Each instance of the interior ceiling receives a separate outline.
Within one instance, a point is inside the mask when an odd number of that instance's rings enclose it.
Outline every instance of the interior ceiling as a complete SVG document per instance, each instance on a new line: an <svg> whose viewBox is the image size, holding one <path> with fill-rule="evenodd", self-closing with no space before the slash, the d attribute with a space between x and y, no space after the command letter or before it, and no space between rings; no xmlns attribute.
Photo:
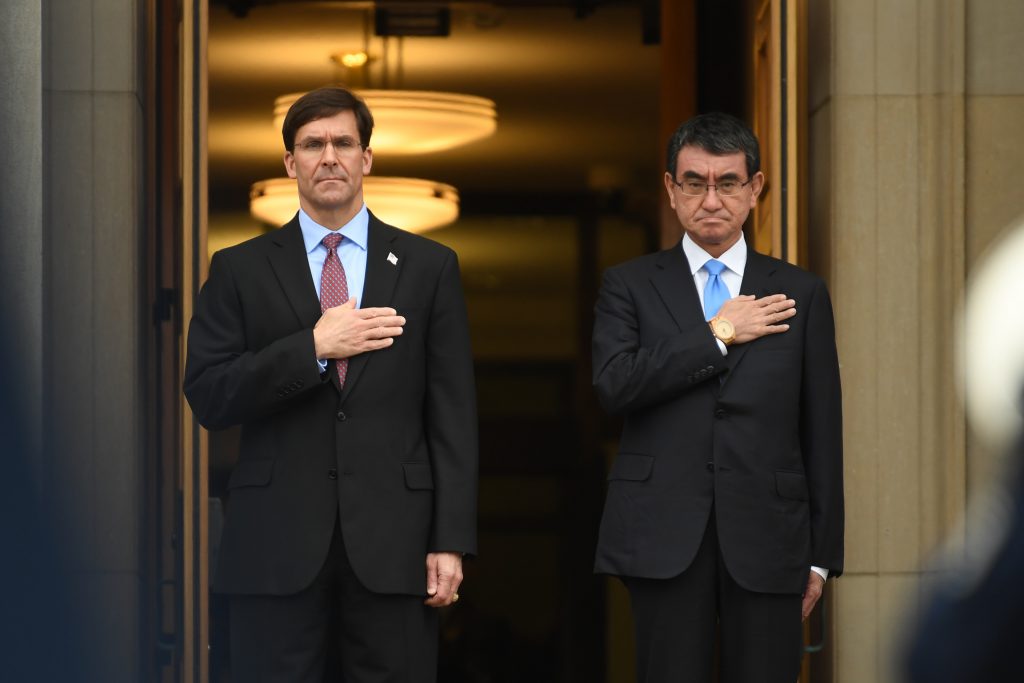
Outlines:
<svg viewBox="0 0 1024 683"><path fill-rule="evenodd" d="M402 82L391 77L390 87L458 92L492 98L497 104L498 128L495 136L457 149L421 156L375 156L373 173L428 178L454 184L465 198L474 194L515 196L577 194L596 187L649 194L657 186L661 151L657 136L659 47L642 44L644 9L650 12L650 2L492 2L488 3L452 2L450 36L402 38ZM209 19L209 163L212 211L245 211L251 182L283 175L281 137L271 124L274 97L340 81L345 75L330 59L331 53L363 49L365 21L370 21L369 54L377 59L369 71L370 87L381 87L382 39L372 36L371 2L351 2L242 0L248 9L241 18L225 4L212 4ZM391 38L390 64L395 67L398 42Z"/></svg>

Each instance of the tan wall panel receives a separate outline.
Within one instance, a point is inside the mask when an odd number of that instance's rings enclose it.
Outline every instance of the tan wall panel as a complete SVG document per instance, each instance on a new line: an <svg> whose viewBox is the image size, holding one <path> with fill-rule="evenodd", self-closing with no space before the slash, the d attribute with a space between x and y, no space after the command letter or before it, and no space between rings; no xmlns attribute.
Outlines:
<svg viewBox="0 0 1024 683"><path fill-rule="evenodd" d="M834 97L833 168L836 191L832 197L833 213L832 237L835 248L831 287L837 319L837 339L844 390L844 441L847 509L846 536L846 572L875 572L878 567L878 477L879 459L877 397L875 382L878 375L876 346L877 324L877 251L874 239L877 221L876 198L873 191L877 152L873 143L876 136L876 101L867 97Z"/></svg>
<svg viewBox="0 0 1024 683"><path fill-rule="evenodd" d="M876 11L874 32L875 62L876 71L874 92L879 95L916 95L920 92L918 51L920 37L916 29L919 0L888 0L883 4L879 4Z"/></svg>
<svg viewBox="0 0 1024 683"><path fill-rule="evenodd" d="M956 403L953 374L957 308L964 281L964 149L963 80L964 49L963 0L920 3L913 0L824 0L810 3L810 26L828 26L830 39L810 38L810 212L813 231L826 221L827 237L811 233L811 264L826 276L834 298L844 390L847 519L846 574L835 583L835 645L832 652L833 682L895 681L898 650L907 610L916 602L928 554L962 514L966 473L963 414Z"/></svg>
<svg viewBox="0 0 1024 683"><path fill-rule="evenodd" d="M831 66L834 77L833 95L870 95L875 93L875 29L875 0L819 0L823 2L830 2L833 21L832 27L833 61Z"/></svg>
<svg viewBox="0 0 1024 683"><path fill-rule="evenodd" d="M878 97L876 110L878 122L874 144L877 152L875 172L868 175L876 180L876 222L873 240L877 255L875 318L871 327L876 337L873 346L877 444L878 450L878 539L880 571L915 571L920 567L921 554L918 530L920 519L920 424L924 418L919 403L921 370L917 361L921 344L920 319L920 288L921 268L928 267L919 260L920 242L935 238L918 234L918 178L917 97Z"/></svg>
<svg viewBox="0 0 1024 683"><path fill-rule="evenodd" d="M1017 96L971 96L967 102L967 142L969 151L966 168L967 184L968 264L973 264L1000 232L1024 213L1024 194L1020 189L1020 170L1024 147L1024 88Z"/></svg>
<svg viewBox="0 0 1024 683"><path fill-rule="evenodd" d="M966 56L968 87L968 95L1024 95L1024 72L1021 55L1024 42L1024 3L1016 0L996 0L967 2L967 41L970 48Z"/></svg>

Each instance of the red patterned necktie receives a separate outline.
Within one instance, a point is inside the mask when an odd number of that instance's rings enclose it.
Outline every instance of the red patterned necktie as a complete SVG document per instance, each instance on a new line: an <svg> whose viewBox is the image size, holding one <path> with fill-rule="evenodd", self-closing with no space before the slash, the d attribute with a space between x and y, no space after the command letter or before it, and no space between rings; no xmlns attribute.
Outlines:
<svg viewBox="0 0 1024 683"><path fill-rule="evenodd" d="M328 309L344 304L349 298L347 280L345 272L337 252L337 247L344 237L339 234L333 233L324 237L322 241L328 252L322 271L320 296L321 310L322 314ZM335 359L340 386L344 386L348 365L348 359Z"/></svg>

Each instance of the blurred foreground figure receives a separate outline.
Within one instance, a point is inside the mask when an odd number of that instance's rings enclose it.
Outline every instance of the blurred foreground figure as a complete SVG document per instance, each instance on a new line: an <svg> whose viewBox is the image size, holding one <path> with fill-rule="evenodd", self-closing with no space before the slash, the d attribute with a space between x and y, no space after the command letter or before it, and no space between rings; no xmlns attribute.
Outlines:
<svg viewBox="0 0 1024 683"><path fill-rule="evenodd" d="M1004 466L1005 477L984 497L965 532L966 547L949 551L957 557L924 603L913 629L905 666L908 679L914 683L1024 681L1024 655L1019 648L1024 627L1024 419L1024 306L1024 277L1019 269L1024 262L1024 224L993 248L971 283L967 301L965 332L966 406L972 429L987 446L1010 456ZM999 334L993 334L993 322L998 322Z"/></svg>

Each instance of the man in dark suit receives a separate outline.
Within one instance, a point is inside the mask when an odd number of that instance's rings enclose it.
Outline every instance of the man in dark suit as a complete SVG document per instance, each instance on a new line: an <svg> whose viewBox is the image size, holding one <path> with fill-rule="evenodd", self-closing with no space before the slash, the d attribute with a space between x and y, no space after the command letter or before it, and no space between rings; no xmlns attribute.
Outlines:
<svg viewBox="0 0 1024 683"><path fill-rule="evenodd" d="M763 186L757 140L747 126L731 116L707 113L682 124L669 143L664 186L685 234L681 244L607 270L596 306L593 345L593 383L606 410L626 416L619 451L612 465L596 555L596 571L622 577L630 593L636 626L639 681L646 682L711 681L717 623L720 680L738 683L793 683L798 677L802 638L801 621L813 609L828 575L837 576L843 567L843 514L841 400L832 308L823 281L797 267L747 249L741 229Z"/></svg>
<svg viewBox="0 0 1024 683"><path fill-rule="evenodd" d="M230 498L213 588L230 596L232 679L240 681L323 681L326 661L340 661L341 679L349 683L436 680L437 608L457 601L464 554L476 550L477 446L474 383L466 313L456 255L449 248L384 224L369 213L363 201L362 180L372 167L372 117L364 102L340 87L310 91L293 105L283 124L286 170L297 181L301 211L282 228L215 254L190 327L184 391L199 421L211 430L241 424L240 458L229 481Z"/></svg>

